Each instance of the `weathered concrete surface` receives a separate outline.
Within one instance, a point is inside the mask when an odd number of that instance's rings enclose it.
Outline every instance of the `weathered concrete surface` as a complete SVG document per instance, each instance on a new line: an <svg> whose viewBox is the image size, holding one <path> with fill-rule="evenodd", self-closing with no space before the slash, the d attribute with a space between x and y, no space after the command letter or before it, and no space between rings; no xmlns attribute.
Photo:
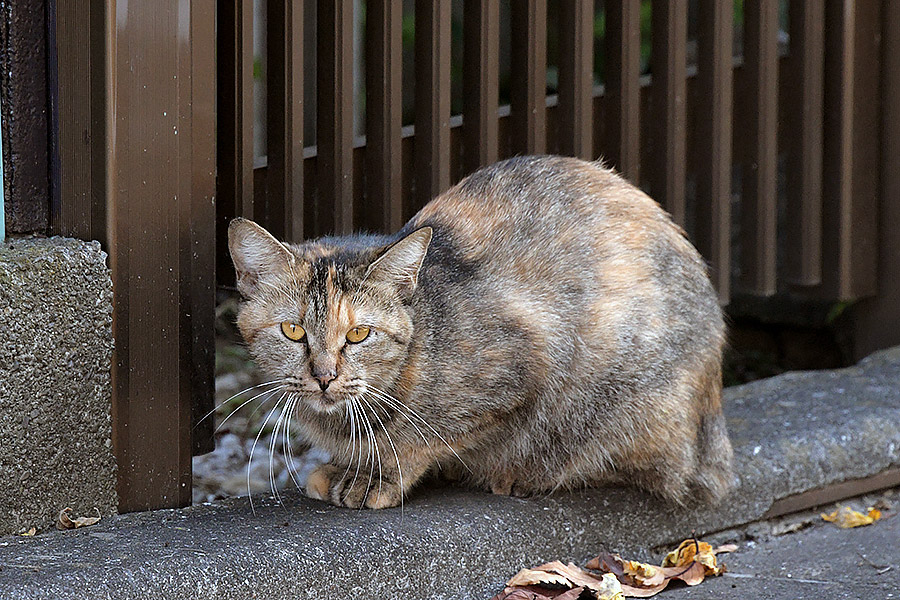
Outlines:
<svg viewBox="0 0 900 600"><path fill-rule="evenodd" d="M776 499L838 481L871 475L900 464L900 348L877 354L854 368L833 372L791 374L728 391L726 409L735 446L740 486L718 507L671 508L632 489L602 489L523 500L440 487L415 493L404 508L376 512L338 509L292 494L281 505L258 498L254 515L245 499L181 510L118 516L82 530L0 540L0 598L187 598L487 598L502 588L503 581L521 568L552 559L583 561L603 549L645 558L654 546L759 519Z"/></svg>
<svg viewBox="0 0 900 600"><path fill-rule="evenodd" d="M795 600L900 599L900 518L885 518L871 526L843 530L815 518L811 526L798 532L753 542L740 542L738 551L721 557L728 570L723 577L709 578L694 588L672 584L658 597L662 600Z"/></svg>
<svg viewBox="0 0 900 600"><path fill-rule="evenodd" d="M112 347L111 320L111 282L104 253L97 244L61 238L42 239L11 239L0 246L0 436L0 533L13 533L33 526L41 530L53 525L60 510L70 505L78 515L93 515L98 508L104 516L116 512L115 465L111 447L110 366Z"/></svg>

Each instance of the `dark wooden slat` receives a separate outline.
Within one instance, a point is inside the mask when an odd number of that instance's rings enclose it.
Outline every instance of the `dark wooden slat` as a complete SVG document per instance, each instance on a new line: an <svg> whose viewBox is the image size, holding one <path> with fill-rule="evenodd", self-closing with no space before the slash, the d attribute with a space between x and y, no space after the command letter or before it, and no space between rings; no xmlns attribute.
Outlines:
<svg viewBox="0 0 900 600"><path fill-rule="evenodd" d="M352 232L354 224L352 185L353 103L352 60L353 56L353 2L318 1L317 64L317 96L318 198L320 202L316 235L332 233L343 234Z"/></svg>
<svg viewBox="0 0 900 600"><path fill-rule="evenodd" d="M191 454L192 394L196 386L211 382L211 350L195 355L195 330L212 327L212 260L208 254L194 255L197 244L211 248L215 230L211 212L213 63L212 2L197 0L189 5L173 0L155 3L131 3L108 17L106 47L115 51L100 58L98 68L107 83L108 103L105 145L108 179L94 184L104 186L110 218L109 250L114 289L113 333L116 340L112 367L114 443L118 467L119 508L122 512L187 505L191 500Z"/></svg>
<svg viewBox="0 0 900 600"><path fill-rule="evenodd" d="M191 422L192 454L196 455L214 451L214 419L203 419L214 407L215 321L215 149L216 145L215 98L215 0L191 0L191 64L188 73L191 83L190 119L191 135L191 191L188 218L180 223L182 269L189 269L190 278L182 282L181 293L182 322L180 327L182 371L190 374Z"/></svg>
<svg viewBox="0 0 900 600"><path fill-rule="evenodd" d="M464 7L464 22L463 26L464 44L463 98L465 149L465 168L472 172L481 166L496 162L498 155L499 59L500 0L466 0Z"/></svg>
<svg viewBox="0 0 900 600"><path fill-rule="evenodd" d="M879 169L880 177L880 194L878 242L878 287L876 296L853 306L853 350L856 361L878 350L900 344L900 278L893 274L900 273L900 229L896 226L900 221L900 2L886 2L882 7L881 96L880 140L881 152Z"/></svg>
<svg viewBox="0 0 900 600"><path fill-rule="evenodd" d="M728 304L730 296L730 259L732 139L732 104L733 74L732 63L733 5L715 0L700 0L698 10L698 67L697 82L700 97L704 99L702 113L696 121L697 186L696 209L696 245L710 264L712 278L722 305Z"/></svg>
<svg viewBox="0 0 900 600"><path fill-rule="evenodd" d="M776 180L777 176L778 76L777 38L778 26L778 0L760 0L745 5L745 68L747 72L746 87L742 92L749 107L744 137L748 148L747 161L743 164L741 207L741 277L743 286L749 291L761 295L770 295L776 291Z"/></svg>
<svg viewBox="0 0 900 600"><path fill-rule="evenodd" d="M421 206L450 186L450 104L451 0L417 0L415 5L416 93L415 138L416 204Z"/></svg>
<svg viewBox="0 0 900 600"><path fill-rule="evenodd" d="M252 37L253 15L251 2L227 2L219 0L217 6L217 50L217 192L217 273L221 283L228 283L233 277L226 235L228 223L236 216L254 219L253 162L253 58Z"/></svg>
<svg viewBox="0 0 900 600"><path fill-rule="evenodd" d="M803 286L819 285L822 277L822 120L824 49L824 0L807 0L790 3L790 55L788 66L793 84L789 89L792 99L791 114L784 117L793 125L789 139L791 144L787 169L787 246L786 264L790 283Z"/></svg>
<svg viewBox="0 0 900 600"><path fill-rule="evenodd" d="M302 167L303 131L303 3L289 0L268 0L267 19L267 159L269 170L267 179L266 224L270 232L280 239L300 242L303 238L303 171Z"/></svg>
<svg viewBox="0 0 900 600"><path fill-rule="evenodd" d="M609 140L603 142L604 158L631 181L637 183L640 175L640 105L640 0L612 0L605 3L606 17L606 54L605 92L609 102L607 131Z"/></svg>
<svg viewBox="0 0 900 600"><path fill-rule="evenodd" d="M878 163L878 140L879 80L878 76L880 3L846 2L826 2L824 128L828 135L824 138L823 159L823 263L828 266L823 273L822 295L830 299L849 300L873 294L876 290L877 274L876 252L878 219L877 208L878 181L872 174L873 165Z"/></svg>
<svg viewBox="0 0 900 600"><path fill-rule="evenodd" d="M593 54L593 0L560 0L559 71L559 105L560 109L559 136L560 153L589 159L593 158L592 130Z"/></svg>
<svg viewBox="0 0 900 600"><path fill-rule="evenodd" d="M60 156L60 202L51 209L51 233L86 239L100 239L92 235L91 184L91 136L84 133L90 131L92 110L100 110L92 107L89 84L84 86L85 81L90 82L91 46L83 38L91 26L91 9L88 0L56 3L57 16L58 98L59 126L58 135L58 152Z"/></svg>
<svg viewBox="0 0 900 600"><path fill-rule="evenodd" d="M513 121L511 148L512 152L523 154L538 154L546 152L546 72L547 50L547 0L521 0L510 4L511 31L515 32L511 37L511 78L511 117Z"/></svg>
<svg viewBox="0 0 900 600"><path fill-rule="evenodd" d="M654 197L673 217L677 224L685 225L686 127L686 57L688 0L656 0L652 6L652 49L651 54L653 115L652 134L654 166L650 174L651 191Z"/></svg>
<svg viewBox="0 0 900 600"><path fill-rule="evenodd" d="M367 201L363 205L365 222L385 232L397 231L403 224L403 208L401 190L401 139L402 115L401 80L402 58L402 0L369 0L367 4L366 25L366 120L367 126L366 181Z"/></svg>

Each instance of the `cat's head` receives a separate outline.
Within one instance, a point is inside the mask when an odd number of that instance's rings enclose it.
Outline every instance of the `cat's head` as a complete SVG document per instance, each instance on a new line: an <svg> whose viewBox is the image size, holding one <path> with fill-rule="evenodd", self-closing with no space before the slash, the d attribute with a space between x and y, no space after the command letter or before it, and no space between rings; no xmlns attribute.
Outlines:
<svg viewBox="0 0 900 600"><path fill-rule="evenodd" d="M238 315L238 325L258 365L272 377L283 380L287 389L316 411L333 412L344 409L344 401L364 393L376 394L394 386L408 355L408 348L414 334L410 305L418 283L418 275L432 236L431 228L420 228L391 245L374 247L335 239L292 246L282 244L255 222L236 218L229 227L229 249L236 269L237 287L245 300Z"/></svg>

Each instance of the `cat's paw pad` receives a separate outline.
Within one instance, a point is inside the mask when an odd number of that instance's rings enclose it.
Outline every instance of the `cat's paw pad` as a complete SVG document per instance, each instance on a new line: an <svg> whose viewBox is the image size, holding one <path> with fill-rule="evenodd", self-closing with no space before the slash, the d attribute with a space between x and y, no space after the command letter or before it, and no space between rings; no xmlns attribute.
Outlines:
<svg viewBox="0 0 900 600"><path fill-rule="evenodd" d="M321 465L309 475L306 486L306 494L313 498L326 501L338 506L357 508L364 506L368 508L377 509L393 507L401 504L402 491L399 485L386 479L374 480L367 477L357 476L346 469L332 465Z"/></svg>

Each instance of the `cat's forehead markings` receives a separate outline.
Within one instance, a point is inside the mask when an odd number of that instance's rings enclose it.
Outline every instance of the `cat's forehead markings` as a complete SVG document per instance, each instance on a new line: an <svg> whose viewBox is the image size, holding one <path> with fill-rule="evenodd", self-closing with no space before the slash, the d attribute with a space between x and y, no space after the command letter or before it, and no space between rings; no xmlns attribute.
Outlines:
<svg viewBox="0 0 900 600"><path fill-rule="evenodd" d="M314 243L305 247L303 253L303 257L305 260L310 262L323 259L332 256L337 252L339 248L332 246L327 246L322 244Z"/></svg>

